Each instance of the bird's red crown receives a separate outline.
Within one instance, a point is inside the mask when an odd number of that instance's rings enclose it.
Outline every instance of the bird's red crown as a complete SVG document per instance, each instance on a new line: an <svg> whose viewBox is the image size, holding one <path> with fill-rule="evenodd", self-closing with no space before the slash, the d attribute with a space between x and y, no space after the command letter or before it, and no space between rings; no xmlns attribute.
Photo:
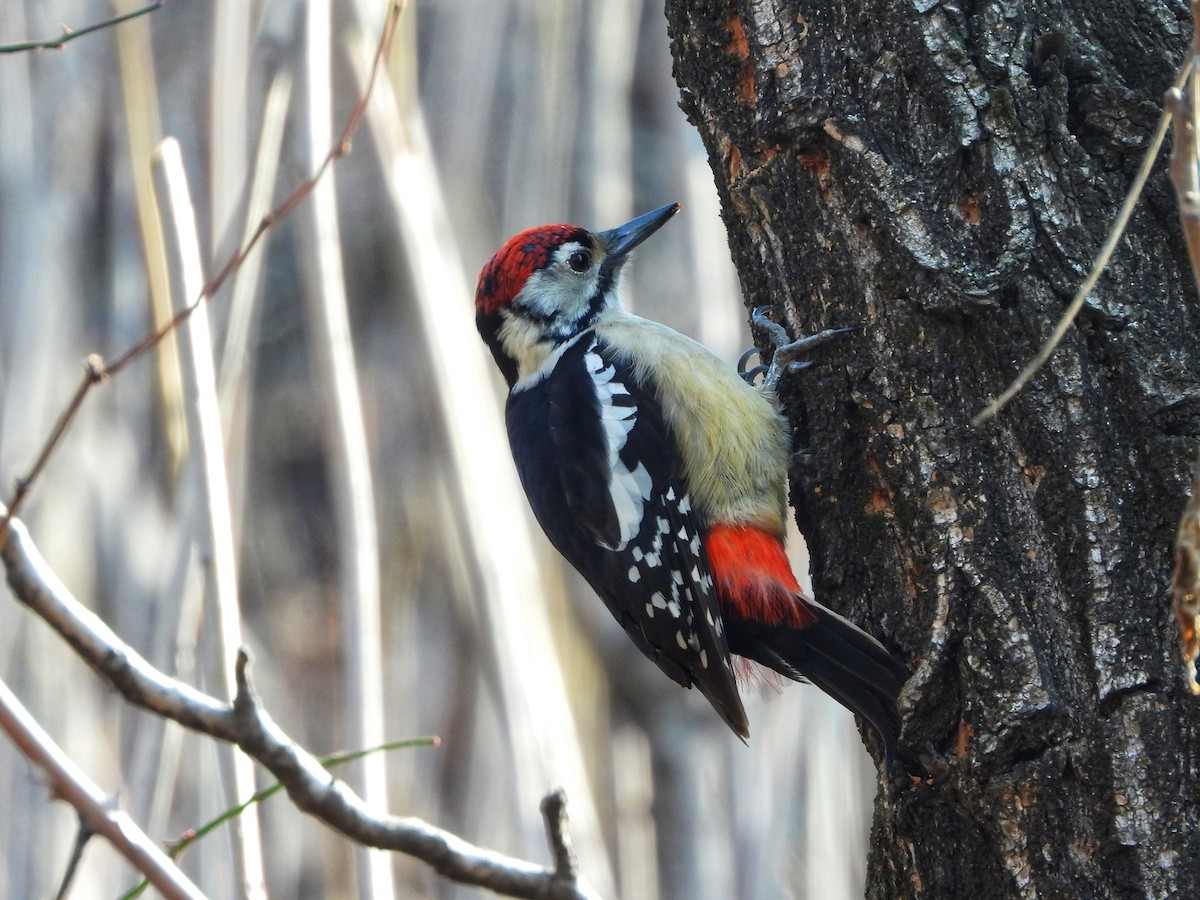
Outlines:
<svg viewBox="0 0 1200 900"><path fill-rule="evenodd" d="M588 243L589 235L583 228L562 224L534 227L510 238L482 269L479 276L475 302L477 312L494 313L514 299L532 273L544 267L549 261L554 250L568 242Z"/></svg>

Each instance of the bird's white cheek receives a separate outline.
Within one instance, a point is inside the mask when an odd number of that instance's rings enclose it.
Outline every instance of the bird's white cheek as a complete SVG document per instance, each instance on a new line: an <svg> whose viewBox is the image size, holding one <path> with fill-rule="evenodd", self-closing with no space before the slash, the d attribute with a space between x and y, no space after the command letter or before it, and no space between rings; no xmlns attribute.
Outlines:
<svg viewBox="0 0 1200 900"><path fill-rule="evenodd" d="M582 276L555 267L538 271L532 274L513 302L536 317L554 318L560 326L576 322L587 313L590 300L596 290L597 278L594 272Z"/></svg>

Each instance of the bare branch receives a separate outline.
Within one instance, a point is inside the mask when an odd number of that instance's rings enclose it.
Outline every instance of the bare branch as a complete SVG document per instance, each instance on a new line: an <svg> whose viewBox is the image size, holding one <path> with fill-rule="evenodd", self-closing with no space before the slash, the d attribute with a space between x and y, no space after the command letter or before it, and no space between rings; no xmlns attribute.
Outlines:
<svg viewBox="0 0 1200 900"><path fill-rule="evenodd" d="M422 860L446 878L511 896L549 900L593 900L597 895L563 862L562 847L570 856L565 815L558 816L552 839L558 865L552 870L481 848L416 818L373 815L356 792L330 775L319 760L291 740L262 707L250 679L248 651L240 651L236 667L236 696L230 705L170 678L121 641L103 621L74 598L41 557L20 520L11 519L8 539L0 549L9 584L17 598L58 632L84 660L131 703L171 719L194 730L236 745L267 768L283 786L297 807L318 818L352 840L373 847L401 852Z"/></svg>
<svg viewBox="0 0 1200 900"><path fill-rule="evenodd" d="M578 866L568 828L569 818L567 814L565 792L560 788L547 795L540 804L540 809L544 818L548 841L555 860L555 872L559 878L575 882L578 876Z"/></svg>
<svg viewBox="0 0 1200 900"><path fill-rule="evenodd" d="M367 427L357 369L339 221L338 196L332 175L317 185L303 217L304 296L310 324L308 333L321 403L320 415L337 545L336 588L339 615L345 740L356 747L380 742L386 731L386 716L380 550ZM308 99L305 112L308 152L315 157L333 140L331 42L322 37L331 30L331 3L309 2L304 68ZM364 899L390 900L397 894L389 856L363 849L355 854L355 867ZM386 757L376 754L348 773L345 779L382 813L388 806Z"/></svg>
<svg viewBox="0 0 1200 900"><path fill-rule="evenodd" d="M71 30L64 26L64 33L59 37L38 41L30 41L0 45L0 54L39 50L59 50L64 48L65 44L75 39L94 32L111 27L157 10L164 4L165 0L155 0L145 7L96 23L78 30Z"/></svg>
<svg viewBox="0 0 1200 900"><path fill-rule="evenodd" d="M192 315L195 309L212 297L241 266L266 232L292 212L311 192L330 165L350 151L352 138L360 125L380 70L393 42L403 7L403 0L392 0L366 85L342 132L312 176L297 186L283 202L263 218L248 240L221 266L217 274L207 282L193 301L179 310L165 325L147 335L107 365L96 354L88 359L88 374L64 409L38 455L36 463L27 475L18 480L17 487L7 506L7 511L0 519L0 546L4 543L10 519L20 513L35 482L62 440L75 416L93 387L118 374L123 368L159 343Z"/></svg>
<svg viewBox="0 0 1200 900"><path fill-rule="evenodd" d="M120 854L166 897L200 900L205 896L175 865L149 837L142 832L128 815L114 807L102 791L62 750L27 711L5 683L0 682L0 726L26 758L43 772L47 778L52 795L71 804L80 817L81 830L104 836Z"/></svg>

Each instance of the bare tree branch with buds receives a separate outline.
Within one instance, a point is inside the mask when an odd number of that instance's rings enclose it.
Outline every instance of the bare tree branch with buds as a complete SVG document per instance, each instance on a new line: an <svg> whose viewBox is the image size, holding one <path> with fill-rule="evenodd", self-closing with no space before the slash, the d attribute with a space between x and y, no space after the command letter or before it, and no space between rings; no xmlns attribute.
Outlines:
<svg viewBox="0 0 1200 900"><path fill-rule="evenodd" d="M318 759L296 744L268 715L251 682L249 651L239 653L236 671L237 694L230 703L208 695L163 674L124 642L99 618L76 600L44 562L19 520L12 519L8 538L1 551L10 587L18 599L54 629L85 661L133 705L166 717L190 729L236 745L264 766L282 783L295 805L358 843L415 856L449 879L490 889L507 896L553 900L584 900L596 895L578 875L571 858L564 797L552 793L543 806L548 838L556 863L549 869L481 848L413 817L377 817L347 785L331 776Z"/></svg>

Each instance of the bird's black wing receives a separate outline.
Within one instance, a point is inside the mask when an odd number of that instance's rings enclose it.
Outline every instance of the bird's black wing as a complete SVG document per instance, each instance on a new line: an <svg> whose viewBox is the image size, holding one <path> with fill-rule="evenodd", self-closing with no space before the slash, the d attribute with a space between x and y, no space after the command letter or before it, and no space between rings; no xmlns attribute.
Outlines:
<svg viewBox="0 0 1200 900"><path fill-rule="evenodd" d="M514 389L508 401L507 422L517 468L536 517L554 545L586 578L643 653L680 685L698 686L734 731L745 737L748 728L730 661L712 578L703 546L704 526L686 491L681 463L653 392L639 381L633 369L591 332L587 332L563 351L549 376Z"/></svg>

